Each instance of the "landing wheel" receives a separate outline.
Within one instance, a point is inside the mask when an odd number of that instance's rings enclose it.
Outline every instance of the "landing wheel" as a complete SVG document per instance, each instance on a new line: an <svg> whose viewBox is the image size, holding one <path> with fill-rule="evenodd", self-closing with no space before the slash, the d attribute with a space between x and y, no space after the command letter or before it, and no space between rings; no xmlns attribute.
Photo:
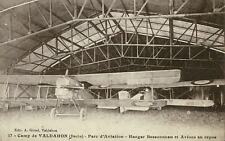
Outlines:
<svg viewBox="0 0 225 141"><path fill-rule="evenodd" d="M81 120L85 120L85 119L87 115L87 109L85 108L81 108L80 111L80 118Z"/></svg>
<svg viewBox="0 0 225 141"><path fill-rule="evenodd" d="M53 119L56 117L57 112L56 108L52 108L50 112L50 118Z"/></svg>

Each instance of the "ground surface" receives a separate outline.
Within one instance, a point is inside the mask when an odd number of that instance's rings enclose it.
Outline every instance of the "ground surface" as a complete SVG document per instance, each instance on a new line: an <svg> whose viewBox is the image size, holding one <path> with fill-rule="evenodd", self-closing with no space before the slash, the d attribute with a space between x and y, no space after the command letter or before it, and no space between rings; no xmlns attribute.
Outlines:
<svg viewBox="0 0 225 141"><path fill-rule="evenodd" d="M50 109L29 112L27 111L20 112L16 109L13 109L7 112L0 112L0 141L29 140L73 140L77 141L82 140L84 141L89 140L129 140L134 141L138 140L143 141L147 140L158 141L169 141L173 140L182 141L225 141L225 111L215 111L207 109L180 108L176 107L168 107L161 111L153 110L146 112L129 111L124 114L119 114L117 110L107 110L91 108L88 109L88 115L86 120L82 121L78 118L71 117L63 118L58 118L53 120L49 118L49 113ZM177 135L178 139L175 139Z"/></svg>

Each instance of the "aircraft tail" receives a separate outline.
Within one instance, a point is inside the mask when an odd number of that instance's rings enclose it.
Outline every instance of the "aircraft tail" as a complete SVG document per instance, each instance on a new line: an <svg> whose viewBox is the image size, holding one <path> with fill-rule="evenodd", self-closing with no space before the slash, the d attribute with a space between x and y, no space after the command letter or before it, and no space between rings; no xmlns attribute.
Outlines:
<svg viewBox="0 0 225 141"><path fill-rule="evenodd" d="M117 94L119 95L119 99L130 99L137 100L141 100L141 97L145 95L139 93L135 95L132 97L131 98L129 92L125 91L121 91ZM149 110L149 107L143 107L132 106L128 107L120 107L120 113L123 113L129 110L141 111L145 111Z"/></svg>
<svg viewBox="0 0 225 141"><path fill-rule="evenodd" d="M144 99L149 96L147 95L146 95L139 93L135 95L132 97L130 97L130 93L126 91L120 91L118 92L119 100L133 99L131 100L141 100L141 96L142 98L144 95ZM145 111L149 110L149 106L143 107L132 106L126 107L122 106L118 108L120 108L120 113L123 113L129 110L141 111ZM97 108L108 109L115 109L119 107L110 106L100 105L99 106L98 104Z"/></svg>

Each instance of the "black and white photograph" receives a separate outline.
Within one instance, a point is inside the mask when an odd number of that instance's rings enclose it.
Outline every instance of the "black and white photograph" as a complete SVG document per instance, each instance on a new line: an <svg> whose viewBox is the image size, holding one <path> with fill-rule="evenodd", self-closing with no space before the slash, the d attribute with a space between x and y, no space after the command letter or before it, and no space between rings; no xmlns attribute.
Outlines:
<svg viewBox="0 0 225 141"><path fill-rule="evenodd" d="M0 0L0 141L225 141L225 0Z"/></svg>

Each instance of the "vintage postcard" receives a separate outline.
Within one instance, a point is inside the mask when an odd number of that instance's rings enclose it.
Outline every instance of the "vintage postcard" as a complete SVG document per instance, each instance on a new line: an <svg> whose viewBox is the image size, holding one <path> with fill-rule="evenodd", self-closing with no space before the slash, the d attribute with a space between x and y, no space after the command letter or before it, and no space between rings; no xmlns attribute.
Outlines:
<svg viewBox="0 0 225 141"><path fill-rule="evenodd" d="M219 0L0 0L0 141L132 141L225 141L225 0Z"/></svg>

